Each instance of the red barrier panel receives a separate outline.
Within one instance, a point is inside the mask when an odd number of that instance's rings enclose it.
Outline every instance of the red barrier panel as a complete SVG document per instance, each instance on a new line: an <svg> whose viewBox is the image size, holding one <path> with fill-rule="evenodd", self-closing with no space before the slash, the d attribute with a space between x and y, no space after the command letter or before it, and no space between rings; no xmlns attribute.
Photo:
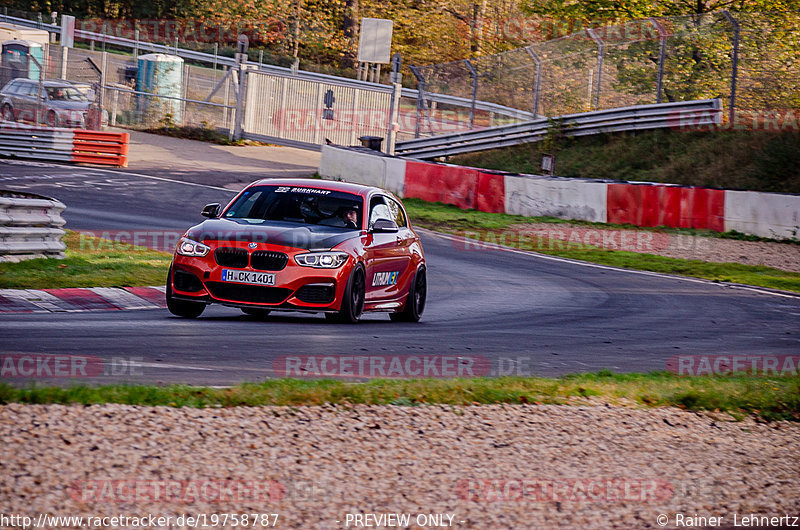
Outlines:
<svg viewBox="0 0 800 530"><path fill-rule="evenodd" d="M627 184L619 184L611 183L607 185L607 222L614 224L630 224L637 225L639 220L638 215L641 199L638 186Z"/></svg>
<svg viewBox="0 0 800 530"><path fill-rule="evenodd" d="M406 163L405 186L405 197L411 197L433 202L440 202L457 206L462 209L474 209L476 205L476 191L479 173L476 169L421 162L409 160Z"/></svg>
<svg viewBox="0 0 800 530"><path fill-rule="evenodd" d="M684 226L695 228L701 228L719 231L724 231L724 203L725 191L703 188L690 188L691 193L690 198L687 202L687 212L683 217Z"/></svg>
<svg viewBox="0 0 800 530"><path fill-rule="evenodd" d="M657 185L619 184L611 183L607 189L607 223L632 224L638 226L664 226L690 228L703 228L724 232L724 190Z"/></svg>
<svg viewBox="0 0 800 530"><path fill-rule="evenodd" d="M109 165L121 167L127 167L127 157L129 145L129 134L94 131L88 131L80 129L74 130L72 162L78 162Z"/></svg>
<svg viewBox="0 0 800 530"><path fill-rule="evenodd" d="M480 173L477 180L477 190L476 209L483 212L500 213L505 213L505 176L502 174Z"/></svg>

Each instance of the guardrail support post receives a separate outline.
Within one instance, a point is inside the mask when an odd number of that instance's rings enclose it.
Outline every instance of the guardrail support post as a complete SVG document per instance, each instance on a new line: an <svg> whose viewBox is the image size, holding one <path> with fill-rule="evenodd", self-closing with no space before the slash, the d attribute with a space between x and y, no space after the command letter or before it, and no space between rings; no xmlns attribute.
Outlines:
<svg viewBox="0 0 800 530"><path fill-rule="evenodd" d="M732 65L729 110L729 121L733 124L735 116L735 104L737 83L738 71L738 54L740 35L740 26L738 21L726 10L722 11L722 13L725 17L733 26L733 36L734 40L732 52Z"/></svg>
<svg viewBox="0 0 800 530"><path fill-rule="evenodd" d="M542 61L538 56L530 47L526 47L525 50L534 61L536 64L536 74L534 86L534 94L532 111L533 119L537 118L540 99L541 78L542 70Z"/></svg>
<svg viewBox="0 0 800 530"><path fill-rule="evenodd" d="M599 100L600 96L603 64L605 47L603 41L596 34L593 29L587 28L586 32L595 42L598 46L597 65L596 67L597 71L597 75L593 92L594 92L592 99L591 106L592 109L597 110L599 106Z"/></svg>

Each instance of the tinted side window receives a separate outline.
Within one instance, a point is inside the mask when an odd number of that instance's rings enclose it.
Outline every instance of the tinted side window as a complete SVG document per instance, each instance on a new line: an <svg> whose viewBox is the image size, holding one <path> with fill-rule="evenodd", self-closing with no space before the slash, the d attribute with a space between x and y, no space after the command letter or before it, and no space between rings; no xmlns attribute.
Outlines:
<svg viewBox="0 0 800 530"><path fill-rule="evenodd" d="M388 198L386 200L389 209L392 215L391 219L393 219L399 227L407 227L407 222L403 210L399 203L392 199Z"/></svg>
<svg viewBox="0 0 800 530"><path fill-rule="evenodd" d="M15 81L11 81L7 86L4 91L5 92L9 94L15 94L19 88L19 83Z"/></svg>

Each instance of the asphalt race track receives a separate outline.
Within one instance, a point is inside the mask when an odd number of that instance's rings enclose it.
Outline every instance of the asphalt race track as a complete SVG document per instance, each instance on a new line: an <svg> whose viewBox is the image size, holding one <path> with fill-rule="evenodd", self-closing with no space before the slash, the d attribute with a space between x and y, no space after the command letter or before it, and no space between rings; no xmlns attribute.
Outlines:
<svg viewBox="0 0 800 530"><path fill-rule="evenodd" d="M224 385L274 376L272 360L289 355L448 355L491 368L491 373L553 375L596 370L637 371L664 370L668 359L680 355L762 354L795 355L800 351L800 298L756 289L744 289L697 280L618 270L513 251L464 250L458 240L421 230L428 265L429 291L427 308L420 324L392 324L386 315L368 315L356 326L327 323L322 316L286 313L261 322L233 308L210 306L198 320L177 319L164 310L20 314L0 314L0 352L9 353L94 355L108 362L121 359L137 368L124 375L106 375L91 382L137 381ZM226 202L233 194L228 190L113 171L42 164L0 162L0 188L29 191L55 197L67 204L67 228L102 230L182 229L202 219L198 213L206 202Z"/></svg>

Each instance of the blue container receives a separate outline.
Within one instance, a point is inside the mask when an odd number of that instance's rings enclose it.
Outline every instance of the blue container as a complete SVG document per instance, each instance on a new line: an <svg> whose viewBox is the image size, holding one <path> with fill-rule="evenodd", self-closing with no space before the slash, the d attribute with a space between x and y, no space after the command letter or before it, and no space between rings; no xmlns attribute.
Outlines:
<svg viewBox="0 0 800 530"><path fill-rule="evenodd" d="M2 68L0 68L0 88L13 79L20 78L26 78L35 80L39 80L40 72L40 68L31 57L35 58L40 64L43 64L43 48L41 44L29 41L19 40L15 39L2 43Z"/></svg>
<svg viewBox="0 0 800 530"><path fill-rule="evenodd" d="M166 96L174 98L181 98L183 91L183 58L164 54L149 54L138 57L138 70L136 84L136 91L151 93L160 96ZM139 110L152 112L153 118L160 120L170 113L172 122L182 123L182 107L180 99L171 99L142 96L139 99Z"/></svg>

